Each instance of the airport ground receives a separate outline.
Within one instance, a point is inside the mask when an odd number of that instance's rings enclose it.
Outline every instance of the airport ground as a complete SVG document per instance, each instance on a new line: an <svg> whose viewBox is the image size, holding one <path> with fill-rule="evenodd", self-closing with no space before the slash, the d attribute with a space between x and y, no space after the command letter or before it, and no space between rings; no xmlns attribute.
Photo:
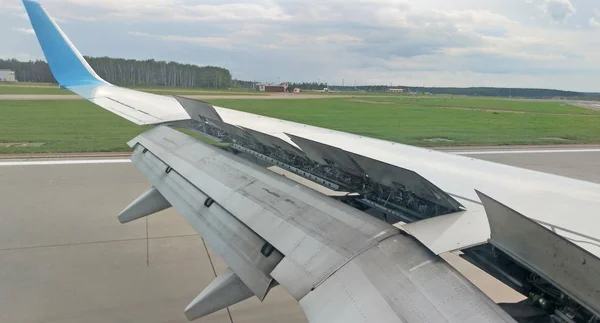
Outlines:
<svg viewBox="0 0 600 323"><path fill-rule="evenodd" d="M360 97L325 96L316 94L301 96L291 94L266 96L206 96L202 98L215 105L312 125L413 145L430 147L451 146L521 145L526 144L547 145L600 144L600 111L558 102L532 101L515 101L485 98L448 97L416 98L396 95ZM62 98L62 95L10 95L11 100L0 100L0 154L32 153L103 152L128 151L127 141L146 129L135 125L84 100L59 99L47 100L48 96Z"/></svg>
<svg viewBox="0 0 600 323"><path fill-rule="evenodd" d="M150 185L127 159L96 156L96 158L64 160L60 159L0 160L0 204L2 211L0 224L0 322L30 323L45 322L171 322L187 322L182 309L226 266L174 210L167 210L146 219L120 225L115 215ZM600 183L600 147L589 147L581 149L475 150L457 152L464 155ZM296 301L279 287L269 294L264 303L251 299L204 318L199 322L306 322L305 316ZM519 296L454 255L448 254L443 256L497 302L519 300Z"/></svg>
<svg viewBox="0 0 600 323"><path fill-rule="evenodd" d="M131 124L72 95L53 92L49 94L0 94L0 160L0 175L0 322L186 322L182 309L226 266L173 209L133 223L121 225L115 217L127 204L149 187L148 181L123 157L127 155L126 141L145 129ZM362 98L319 94L262 96L239 93L184 93L218 105L310 124L423 146L442 146L524 144L559 145L538 147L509 146L501 149L470 147L454 153L600 183L600 143L600 116L593 106L580 108L583 104L567 104L560 102L518 101L500 104L490 98L446 101L387 96ZM199 322L306 322L305 317L296 301L279 287L269 294L264 303L251 299L205 318ZM443 256L497 302L515 301L522 297L452 254ZM60 156L70 152L79 152L66 160Z"/></svg>

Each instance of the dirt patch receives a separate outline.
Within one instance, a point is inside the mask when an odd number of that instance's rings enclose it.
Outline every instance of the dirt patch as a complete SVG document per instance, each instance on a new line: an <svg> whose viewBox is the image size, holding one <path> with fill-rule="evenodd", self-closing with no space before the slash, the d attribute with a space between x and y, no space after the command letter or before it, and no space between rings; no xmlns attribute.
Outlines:
<svg viewBox="0 0 600 323"><path fill-rule="evenodd" d="M14 148L33 147L40 147L44 145L46 143L30 143L24 142L26 143L0 143L0 148Z"/></svg>
<svg viewBox="0 0 600 323"><path fill-rule="evenodd" d="M439 138L436 137L432 138L425 138L421 139L424 141L431 142L453 142L455 141L450 139L444 138Z"/></svg>
<svg viewBox="0 0 600 323"><path fill-rule="evenodd" d="M569 141L569 139L560 137L542 137L538 139L544 140L561 141Z"/></svg>
<svg viewBox="0 0 600 323"><path fill-rule="evenodd" d="M348 101L362 103L376 104L389 105L398 105L402 104L398 102L380 101L376 101L359 99L358 99L349 99L351 100L346 100Z"/></svg>

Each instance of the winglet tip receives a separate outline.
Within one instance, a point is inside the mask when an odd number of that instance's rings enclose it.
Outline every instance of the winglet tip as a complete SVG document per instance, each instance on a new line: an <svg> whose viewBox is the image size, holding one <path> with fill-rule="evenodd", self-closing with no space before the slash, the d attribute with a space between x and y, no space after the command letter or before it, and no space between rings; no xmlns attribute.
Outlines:
<svg viewBox="0 0 600 323"><path fill-rule="evenodd" d="M64 87L83 85L99 85L108 84L97 75L47 12L37 0L22 0L39 43L45 56L49 66L57 82Z"/></svg>
<svg viewBox="0 0 600 323"><path fill-rule="evenodd" d="M34 0L22 0L23 3L26 8L29 6L41 6L39 2Z"/></svg>

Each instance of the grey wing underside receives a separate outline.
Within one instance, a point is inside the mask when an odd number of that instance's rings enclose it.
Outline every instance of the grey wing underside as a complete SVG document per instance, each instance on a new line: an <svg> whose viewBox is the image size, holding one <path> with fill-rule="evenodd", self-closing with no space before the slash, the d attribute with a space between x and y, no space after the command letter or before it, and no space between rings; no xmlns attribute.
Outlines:
<svg viewBox="0 0 600 323"><path fill-rule="evenodd" d="M263 299L271 288L278 284L298 300L311 322L514 322L511 318L480 291L437 256L416 241L392 226L243 159L194 139L162 125L145 133L129 142L134 149L132 161L152 183L153 189L135 202L123 212L122 219L134 219L172 204L230 267L186 309L187 318L194 319L252 296Z"/></svg>

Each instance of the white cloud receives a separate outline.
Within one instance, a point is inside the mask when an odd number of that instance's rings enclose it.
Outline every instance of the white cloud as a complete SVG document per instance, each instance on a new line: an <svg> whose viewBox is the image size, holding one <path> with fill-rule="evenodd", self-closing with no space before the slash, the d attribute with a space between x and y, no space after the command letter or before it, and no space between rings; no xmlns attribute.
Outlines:
<svg viewBox="0 0 600 323"><path fill-rule="evenodd" d="M17 10L21 10L22 8L21 2L17 0L0 0L0 12L5 11Z"/></svg>
<svg viewBox="0 0 600 323"><path fill-rule="evenodd" d="M176 35L156 35L147 33L139 32L129 32L128 34L133 36L142 37L161 40L168 41L173 41L200 44L204 46L217 48L224 49L232 49L232 42L226 38L220 37L195 37Z"/></svg>
<svg viewBox="0 0 600 323"><path fill-rule="evenodd" d="M594 13L595 15L589 19L589 22L590 26L597 28L600 28L600 10L596 9L595 8Z"/></svg>
<svg viewBox="0 0 600 323"><path fill-rule="evenodd" d="M237 21L255 21L259 20L276 21L285 20L289 18L276 3L260 1L253 3L241 0L233 3L205 4L198 4L198 2L213 2L211 1L167 0L59 0L62 2L67 1L77 5L71 7L70 11L61 13L66 17L76 19L97 21L104 20L128 20L132 22L141 21L167 21L190 22L214 22Z"/></svg>
<svg viewBox="0 0 600 323"><path fill-rule="evenodd" d="M0 59L16 59L20 61L32 61L41 60L45 61L45 57L41 56L32 55L28 53L16 52L3 52L5 53L0 53Z"/></svg>
<svg viewBox="0 0 600 323"><path fill-rule="evenodd" d="M79 48L88 56L106 55L139 58L151 57L192 63L217 65L230 68L233 74L241 78L267 80L271 77L293 80L327 80L331 83L344 77L350 84L355 77L359 83L408 84L416 85L422 82L432 85L503 85L547 87L548 82L558 82L555 87L578 86L593 87L594 82L582 80L596 72L600 72L600 43L590 25L600 27L600 14L593 17L575 14L575 9L570 0L453 0L451 4L443 0L302 0L44 0L43 4ZM39 49L34 37L23 37L24 28L19 29L12 26L26 26L14 16L24 12L19 0L0 0L11 8L18 4L20 11L0 12L0 29L8 31L0 34L0 41L16 45L14 51L25 52ZM594 0L579 0L576 4L581 12L588 10ZM552 21L566 24L549 24L541 21L540 7ZM101 33L104 37L88 37ZM579 85L568 80L579 80ZM575 78L563 75L580 75Z"/></svg>
<svg viewBox="0 0 600 323"><path fill-rule="evenodd" d="M551 18L554 21L559 22L563 22L565 21L576 12L576 10L572 3L568 0L545 0L545 3L541 6L547 16Z"/></svg>
<svg viewBox="0 0 600 323"><path fill-rule="evenodd" d="M12 30L19 32L28 34L35 35L35 33L33 29L29 28L13 28Z"/></svg>

